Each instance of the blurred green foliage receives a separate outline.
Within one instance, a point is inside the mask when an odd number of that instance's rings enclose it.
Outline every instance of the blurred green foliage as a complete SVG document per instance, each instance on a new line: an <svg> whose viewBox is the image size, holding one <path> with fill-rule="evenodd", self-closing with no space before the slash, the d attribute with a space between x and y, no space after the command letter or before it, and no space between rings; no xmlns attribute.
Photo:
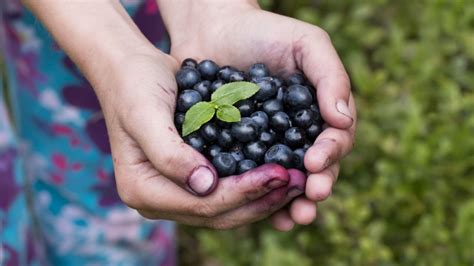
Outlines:
<svg viewBox="0 0 474 266"><path fill-rule="evenodd" d="M266 0L261 2L265 8L315 24L328 31L350 74L359 112L358 135L354 152L344 160L341 174L330 199L319 205L317 222L309 226L301 226L289 233L275 232L266 222L233 231L219 232L181 227L181 263L192 265L299 265L474 265L474 1L450 0L391 1L387 0L288 0L278 1Z"/></svg>

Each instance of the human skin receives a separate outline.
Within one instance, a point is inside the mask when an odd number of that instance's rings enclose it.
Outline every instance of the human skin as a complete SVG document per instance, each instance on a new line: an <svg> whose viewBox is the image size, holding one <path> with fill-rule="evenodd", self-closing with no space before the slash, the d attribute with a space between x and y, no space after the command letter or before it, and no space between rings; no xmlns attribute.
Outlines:
<svg viewBox="0 0 474 266"><path fill-rule="evenodd" d="M309 173L304 195L294 200L289 208L281 210L274 214L271 221L275 227L281 230L290 230L295 222L301 224L310 224L316 216L316 202L326 199L331 193L333 185L339 172L339 161L352 149L356 125L356 112L353 98L350 89L350 80L326 32L318 27L293 19L261 10L256 0L231 0L227 1L215 0L177 0L171 1L157 0L171 37L172 48L170 54L179 61L189 57L199 60L211 58L221 65L229 64L245 70L253 63L262 62L268 65L273 73L290 74L297 69L303 70L310 81L317 89L317 96L322 116L327 123L327 127L305 155L305 166Z"/></svg>
<svg viewBox="0 0 474 266"><path fill-rule="evenodd" d="M102 107L109 134L119 195L127 205L138 210L143 216L153 219L168 219L187 224L222 229L232 228L265 218L284 206L297 196L304 193L306 178L300 172L288 171L277 165L266 165L240 176L218 179L214 168L201 154L184 144L173 125L173 116L177 89L174 74L178 67L178 60L161 52L151 45L134 24L118 1L108 0L58 2L54 0L23 0L24 4L36 15L52 34L58 43L78 66L94 88Z"/></svg>

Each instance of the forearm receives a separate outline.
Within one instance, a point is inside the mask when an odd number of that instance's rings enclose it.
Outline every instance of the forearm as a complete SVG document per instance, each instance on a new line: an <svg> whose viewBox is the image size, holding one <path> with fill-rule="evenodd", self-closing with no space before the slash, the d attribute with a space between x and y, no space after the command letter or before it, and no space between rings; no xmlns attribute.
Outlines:
<svg viewBox="0 0 474 266"><path fill-rule="evenodd" d="M43 0L23 0L23 4L30 9L49 31L60 46L78 66L91 83L112 65L121 62L121 58L132 52L142 49L151 49L152 47L134 24L119 2L115 0L71 1Z"/></svg>

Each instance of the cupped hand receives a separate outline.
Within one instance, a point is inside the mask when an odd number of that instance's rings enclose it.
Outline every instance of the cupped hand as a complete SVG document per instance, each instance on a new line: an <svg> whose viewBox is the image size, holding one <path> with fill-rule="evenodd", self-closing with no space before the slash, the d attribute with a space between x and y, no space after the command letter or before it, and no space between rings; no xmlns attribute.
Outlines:
<svg viewBox="0 0 474 266"><path fill-rule="evenodd" d="M277 165L266 165L241 175L218 179L216 170L205 157L183 142L173 123L177 88L174 74L177 69L177 62L169 56L158 51L126 56L121 63L114 65L94 84L104 113L111 145L118 191L121 198L127 205L137 210L144 216L151 219L168 219L187 224L224 229L243 225L266 217L289 202L293 198L303 192L305 179L299 175L291 176L287 170Z"/></svg>
<svg viewBox="0 0 474 266"><path fill-rule="evenodd" d="M322 115L328 126L305 155L305 166L309 173L304 195L294 200L289 208L277 212L272 218L273 225L279 230L290 230L295 222L301 224L311 223L316 218L316 202L326 199L331 193L333 184L336 180L339 172L339 161L352 150L356 124L356 112L353 98L350 89L350 80L326 32L315 26L290 18L264 11L251 1L210 1L205 5L189 1L186 7L190 12L183 12L187 17L175 18L173 23L165 16L170 32L172 44L171 55L180 61L188 57L199 59L212 59L222 65L229 64L245 70L252 64L259 62L267 64L274 73L285 75L291 74L297 69L302 70L317 90L317 97ZM296 173L295 169L289 172Z"/></svg>

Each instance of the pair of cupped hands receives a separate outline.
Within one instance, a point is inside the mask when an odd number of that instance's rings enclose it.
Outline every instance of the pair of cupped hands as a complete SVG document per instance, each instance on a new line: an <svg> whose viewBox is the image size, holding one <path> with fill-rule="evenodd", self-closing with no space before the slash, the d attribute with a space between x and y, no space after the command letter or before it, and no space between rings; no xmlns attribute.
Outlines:
<svg viewBox="0 0 474 266"><path fill-rule="evenodd" d="M347 74L327 34L322 29L297 20L261 10L256 4L215 1L215 5L206 7L208 11L197 14L184 14L178 22L172 22L174 15L161 11L170 34L172 46L170 56L146 45L143 49L124 58L121 64L112 67L96 86L103 86L102 92L114 89L112 93L102 93L98 94L104 113L111 144L118 191L122 200L146 218L155 219L167 219L186 224L221 229L229 229L270 217L269 221L277 230L288 231L296 224L310 224L316 217L317 202L326 199L330 194L339 173L339 161L352 149L356 122L356 112ZM271 164L264 165L241 175L219 178L212 164L201 154L183 142L173 122L177 89L174 75L179 67L179 62L188 57L199 60L211 59L222 65L228 64L244 70L254 63L265 63L273 73L288 75L298 69L302 70L317 90L317 96L322 115L328 126L307 152L304 161L307 173Z"/></svg>

